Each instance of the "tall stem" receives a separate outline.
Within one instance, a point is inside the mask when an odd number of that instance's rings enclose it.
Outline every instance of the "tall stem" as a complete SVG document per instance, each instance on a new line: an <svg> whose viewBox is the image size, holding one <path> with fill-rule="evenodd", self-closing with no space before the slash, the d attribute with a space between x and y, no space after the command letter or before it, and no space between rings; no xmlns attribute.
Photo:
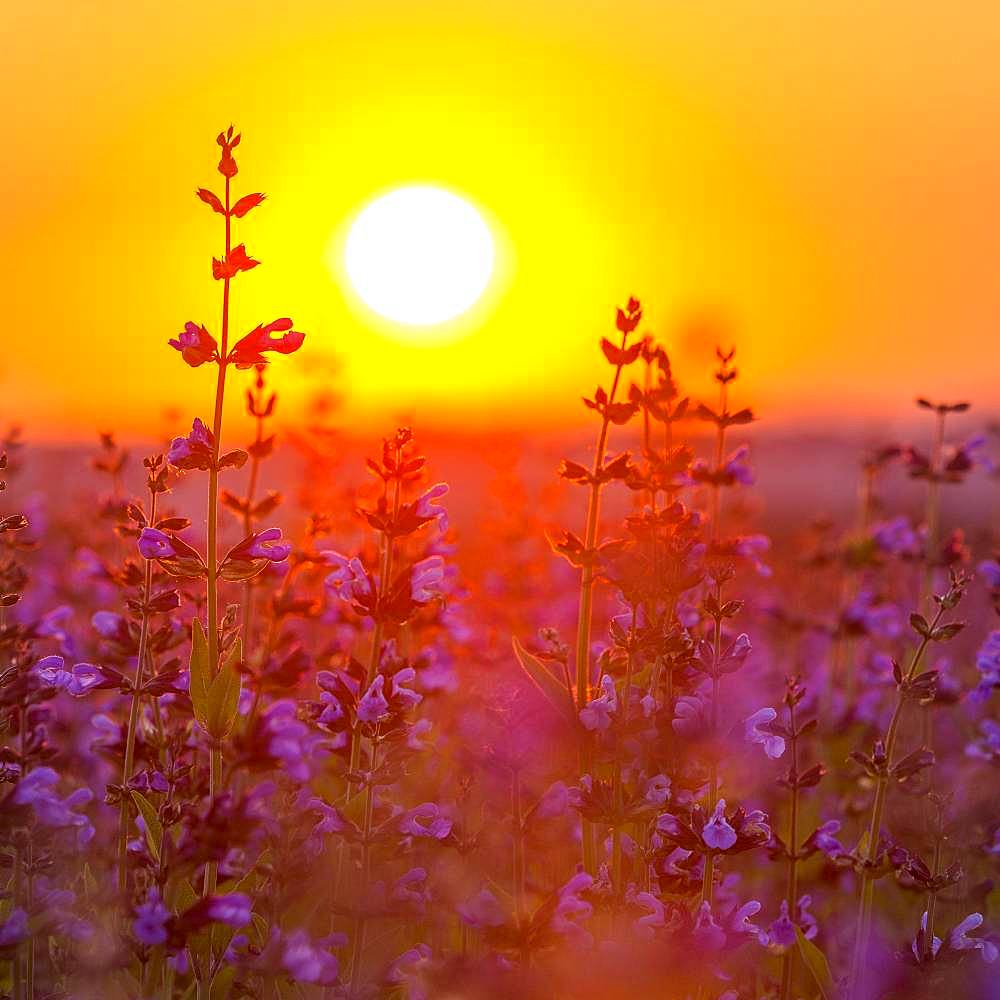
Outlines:
<svg viewBox="0 0 1000 1000"><path fill-rule="evenodd" d="M123 895L127 886L127 841L130 807L127 786L133 772L137 725L141 699L140 690L143 684L148 642L150 616L147 606L151 595L153 560L146 560L142 597L143 608L141 617L136 672L127 727L121 786L118 839L118 889ZM149 523L155 525L158 495L155 490L151 490Z"/></svg>
<svg viewBox="0 0 1000 1000"><path fill-rule="evenodd" d="M918 609L923 612L933 591L934 562L937 556L940 526L940 479L946 415L945 411L939 409L937 413L937 422L934 443L930 463L925 521L927 533L925 558Z"/></svg>
<svg viewBox="0 0 1000 1000"><path fill-rule="evenodd" d="M791 769L790 776L792 781L789 824L787 844L789 854L786 898L786 902L790 919L795 922L797 899L798 829L798 812L799 804L797 735L794 700L789 699L789 720L791 755ZM789 1000L791 992L792 976L794 968L794 951L789 948L782 957L782 977L781 1000Z"/></svg>
<svg viewBox="0 0 1000 1000"><path fill-rule="evenodd" d="M590 646L593 603L594 572L593 555L597 541L602 483L597 478L603 467L610 424L607 410L614 402L623 366L618 364L615 371L595 452L588 504L584 543L585 562L582 569L575 655L577 709L582 710L589 701L590 667ZM581 825L584 867L591 874L596 873L597 855L596 831L592 823L583 818ZM579 768L581 775L590 770L591 750L589 743L585 739L581 742ZM628 335L623 334L621 347L623 351Z"/></svg>
<svg viewBox="0 0 1000 1000"><path fill-rule="evenodd" d="M622 716L621 731L617 741L617 751L614 759L612 783L615 817L615 824L612 830L612 877L616 903L620 906L624 898L625 887L621 837L621 815L623 810L624 794L622 784L622 735L626 734L629 722L630 700L629 696L634 672L634 642L637 623L637 605L633 605L627 658L626 675L622 695Z"/></svg>
<svg viewBox="0 0 1000 1000"><path fill-rule="evenodd" d="M717 427L715 458L715 477L712 490L711 543L717 543L721 536L721 488L717 477L723 466L725 447L725 426L720 423ZM713 739L717 733L719 718L719 666L721 658L721 619L717 614L714 619L713 642L713 668L711 714ZM714 852L706 855L703 874L702 901L712 905L714 892L714 874L715 856ZM717 760L713 751L709 775L709 799L710 811L714 809L718 800L719 781ZM725 416L727 405L727 384L722 381L720 389L720 416ZM722 601L722 586L720 582L716 589L716 604L721 607Z"/></svg>
<svg viewBox="0 0 1000 1000"><path fill-rule="evenodd" d="M393 535L387 534L383 536L378 584L377 613L374 624L372 641L366 673L365 690L373 683L378 668L383 640L384 625L381 610L383 599L390 585L390 577L393 570L395 544ZM355 731L352 741L350 764L350 771L355 773L360 765L361 745L360 731ZM401 483L398 476L395 481L392 505L394 523L398 517L401 501ZM347 797L351 798L352 782L348 779ZM401 453L397 447L396 460L398 468ZM363 689L358 696L365 694Z"/></svg>
<svg viewBox="0 0 1000 1000"><path fill-rule="evenodd" d="M905 702L902 693L897 693L897 699L886 735L885 746L885 766L877 779L864 860L865 866L861 875L861 887L852 968L852 995L855 999L862 997L864 964L867 955L871 924L874 884L871 869L878 857L879 836L886 802L890 777L894 762L894 753L898 730ZM929 635L924 635L912 659L904 679L907 683L913 678L921 662L929 641ZM929 634L936 628L945 610L940 606L928 630Z"/></svg>
<svg viewBox="0 0 1000 1000"><path fill-rule="evenodd" d="M230 277L223 278L223 293L220 348L213 423L213 452L209 474L207 504L207 598L209 663L214 676L219 667L218 560L217 543L218 513L218 462L220 450L227 366L230 295ZM222 747L217 744L211 747L210 772L210 802L214 800L220 790L218 786L222 770ZM230 180L227 175L225 182L225 256L228 261L231 248ZM217 864L211 861L206 864L204 883L204 896L215 892L217 885Z"/></svg>
<svg viewBox="0 0 1000 1000"><path fill-rule="evenodd" d="M357 897L363 907L371 876L371 836L374 801L374 773L377 761L378 745L378 732L372 740L371 763L372 774L366 784L364 794L364 806L362 830L362 864L360 890ZM362 912L356 919L352 947L351 976L351 996L355 995L360 982L366 926L366 917Z"/></svg>

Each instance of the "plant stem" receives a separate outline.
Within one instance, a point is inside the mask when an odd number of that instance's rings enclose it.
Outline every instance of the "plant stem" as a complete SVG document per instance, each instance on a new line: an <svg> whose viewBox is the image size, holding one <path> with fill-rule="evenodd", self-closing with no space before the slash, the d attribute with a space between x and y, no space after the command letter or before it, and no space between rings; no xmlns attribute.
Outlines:
<svg viewBox="0 0 1000 1000"><path fill-rule="evenodd" d="M595 572L593 560L597 541L602 483L597 479L604 462L610 424L608 408L613 405L620 380L623 364L617 364L615 369L595 452L589 495L584 542L585 563L582 569L575 655L577 709L582 710L589 701L590 667L590 646ZM581 830L584 867L587 872L595 875L597 862L596 828L587 819L581 819ZM582 739L580 748L579 767L581 776L589 771L591 763L591 748L588 740ZM622 335L621 350L625 348L627 334Z"/></svg>
<svg viewBox="0 0 1000 1000"><path fill-rule="evenodd" d="M360 891L357 898L363 907L371 875L371 856L370 839L372 824L374 800L374 772L376 768L378 747L378 735L377 731L372 741L371 762L371 774L365 787L364 809L362 831L363 838L362 847L362 865ZM351 996L356 995L360 977L366 927L366 917L362 912L356 919L352 947L351 972Z"/></svg>
<svg viewBox="0 0 1000 1000"><path fill-rule="evenodd" d="M388 591L394 560L394 537L390 534L385 534L382 541L377 601L376 606L377 612L374 623L372 641L366 673L365 688L359 692L359 698L373 682L378 668L382 645L384 626L381 610L383 599ZM361 747L360 731L355 731L352 738L350 765L350 772L355 773L360 765ZM397 476L394 484L393 507L393 523L398 516L401 502L401 482ZM353 782L348 778L347 799L351 798ZM401 452L397 446L396 459L398 467Z"/></svg>
<svg viewBox="0 0 1000 1000"><path fill-rule="evenodd" d="M786 901L790 918L795 921L797 897L798 829L798 815L799 801L797 737L794 700L789 699L789 721L791 752L791 775L792 783L787 847L789 851ZM792 976L794 969L794 950L790 948L782 957L782 977L781 1000L789 1000L791 992Z"/></svg>
<svg viewBox="0 0 1000 1000"><path fill-rule="evenodd" d="M924 571L922 577L918 610L924 611L933 591L934 562L937 556L940 527L940 479L946 414L942 409L936 413L937 419L934 443L930 463L925 521L927 532Z"/></svg>
<svg viewBox="0 0 1000 1000"><path fill-rule="evenodd" d="M722 470L725 447L725 426L720 422L717 427L715 458L715 478L712 491L711 542L717 544L721 535L721 490L717 474ZM714 621L713 642L713 667L711 712L713 740L717 734L719 715L719 666L721 659L721 619L717 614ZM711 852L706 855L703 877L702 902L713 903L715 853ZM713 752L709 776L709 788L710 810L714 810L718 797L718 765ZM720 384L720 417L725 415L728 403L726 382ZM722 604L722 583L716 589L717 606Z"/></svg>
<svg viewBox="0 0 1000 1000"><path fill-rule="evenodd" d="M148 642L150 614L147 607L151 594L153 566L153 560L146 560L142 597L143 609L141 619L136 672L127 728L121 787L118 840L118 891L123 894L127 886L127 839L130 810L130 797L127 791L127 785L132 775L138 719ZM155 490L151 490L149 523L155 525L158 495Z"/></svg>
<svg viewBox="0 0 1000 1000"><path fill-rule="evenodd" d="M632 605L632 611L625 681L622 693L622 721L613 768L612 787L615 815L615 823L612 829L612 879L616 904L620 906L624 899L624 877L621 838L621 818L624 796L622 784L622 734L626 734L629 721L630 701L629 697L634 669L634 652L633 648L637 623L637 605Z"/></svg>
<svg viewBox="0 0 1000 1000"><path fill-rule="evenodd" d="M862 996L864 961L867 955L871 924L874 883L870 868L878 858L879 837L893 763L893 758L897 735L905 701L902 693L897 693L897 699L886 735L885 746L885 767L877 779L868 834L861 885L851 979L853 985L851 995L858 999ZM922 638L904 678L907 683L912 679L918 669L929 642L929 635L937 626L944 612L944 608L940 606L926 634Z"/></svg>
<svg viewBox="0 0 1000 1000"><path fill-rule="evenodd" d="M230 277L223 278L223 293L220 347L213 422L213 439L212 460L209 472L207 504L207 581L208 647L210 668L213 674L219 669L218 559L217 544L218 514L218 463L220 450L227 366L230 294ZM211 747L210 774L210 803L219 791L217 784L222 772L222 745L216 744ZM231 248L230 179L227 175L225 183L225 256L228 260ZM217 864L212 860L206 864L203 895L207 896L215 892L217 885Z"/></svg>

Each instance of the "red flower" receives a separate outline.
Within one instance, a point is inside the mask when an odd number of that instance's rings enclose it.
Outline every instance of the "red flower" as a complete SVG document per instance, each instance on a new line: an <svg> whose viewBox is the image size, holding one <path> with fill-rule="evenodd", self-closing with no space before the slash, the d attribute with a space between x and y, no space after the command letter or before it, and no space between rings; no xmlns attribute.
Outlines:
<svg viewBox="0 0 1000 1000"><path fill-rule="evenodd" d="M257 365L267 364L268 360L263 353L267 351L275 351L286 355L295 352L303 343L304 333L292 330L292 320L288 318L280 318L264 326L258 326L236 344L228 356L228 361L236 365L237 369L247 369ZM281 336L271 336L279 332Z"/></svg>
<svg viewBox="0 0 1000 1000"><path fill-rule="evenodd" d="M213 277L217 279L230 278L240 271L248 271L257 266L260 262L248 256L244 244L240 244L229 252L225 260L213 259Z"/></svg>
<svg viewBox="0 0 1000 1000"><path fill-rule="evenodd" d="M232 151L241 142L241 134L234 135L234 130L231 125L225 133L220 133L217 138L217 143L222 149L222 154L218 167L219 172L229 179L239 172Z"/></svg>
<svg viewBox="0 0 1000 1000"><path fill-rule="evenodd" d="M636 298L632 297L628 300L625 310L618 308L616 316L616 324L617 328L621 333L626 334L630 333L635 330L642 318L642 312L640 302Z"/></svg>

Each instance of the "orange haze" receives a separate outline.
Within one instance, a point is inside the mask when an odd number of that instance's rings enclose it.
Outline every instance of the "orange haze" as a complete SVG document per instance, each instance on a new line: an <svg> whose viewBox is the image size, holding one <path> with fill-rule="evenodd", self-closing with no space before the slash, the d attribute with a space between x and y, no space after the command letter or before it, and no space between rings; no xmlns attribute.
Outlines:
<svg viewBox="0 0 1000 1000"><path fill-rule="evenodd" d="M771 420L875 417L908 407L915 392L998 404L1000 296L1000 4L797 0L505 0L308 0L149 4L36 1L2 6L5 169L1 172L5 347L0 377L4 420L22 421L33 435L80 437L113 425L130 434L163 430L168 408L184 416L207 411L211 374L186 368L166 343L189 318L217 326L219 286L210 277L209 258L219 251L218 218L194 198L195 187L217 185L215 133L232 121L244 132L237 192L265 190L269 198L237 231L264 265L235 284L236 328L287 314L308 334L305 350L273 367L291 416L317 388L336 387L354 418L405 412L430 425L460 414L463 425L565 424L577 419L580 397L603 371L595 342L613 323L613 307L633 292L646 303L650 329L665 338L682 381L703 392L712 342L684 325L692 315L724 316L739 347L744 391ZM353 212L380 190L417 180L463 191L489 218L502 248L502 270L487 299L433 344L407 343L356 305L327 261Z"/></svg>

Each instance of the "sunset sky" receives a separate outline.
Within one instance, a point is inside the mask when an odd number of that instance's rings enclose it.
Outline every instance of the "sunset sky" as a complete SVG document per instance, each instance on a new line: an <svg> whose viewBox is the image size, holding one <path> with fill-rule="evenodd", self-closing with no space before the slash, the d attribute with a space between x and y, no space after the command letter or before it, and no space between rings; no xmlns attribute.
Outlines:
<svg viewBox="0 0 1000 1000"><path fill-rule="evenodd" d="M755 408L776 421L871 418L906 409L915 393L1000 405L1000 5L896 2L569 0L327 0L287 2L55 3L39 0L2 9L5 164L0 174L6 348L0 375L4 421L18 420L33 437L82 437L114 425L130 435L162 431L168 409L189 417L208 410L211 371L190 371L165 343L191 318L217 332L220 286L210 278L210 257L220 252L220 220L194 198L195 187L217 187L215 133L232 122L244 133L236 192L265 191L269 198L235 233L264 264L233 286L237 331L286 314L308 335L305 350L273 367L291 416L316 389L336 388L353 420L409 415L430 424L562 426L579 417L579 397L603 372L595 341L613 325L613 307L633 293L645 301L650 330L664 338L681 379L701 393L712 347L691 318L715 316L729 327ZM488 220L499 249L499 269L484 299L462 318L422 340L378 319L354 301L337 263L347 225L365 203L386 189L417 182L461 192Z"/></svg>

